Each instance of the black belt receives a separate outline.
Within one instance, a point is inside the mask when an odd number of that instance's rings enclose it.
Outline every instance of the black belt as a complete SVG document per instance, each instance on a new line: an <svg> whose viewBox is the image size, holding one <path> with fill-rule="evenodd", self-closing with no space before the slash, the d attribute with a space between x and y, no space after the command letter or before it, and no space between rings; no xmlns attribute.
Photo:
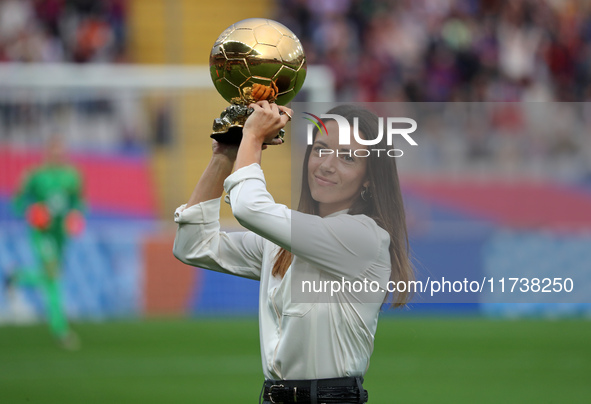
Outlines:
<svg viewBox="0 0 591 404"><path fill-rule="evenodd" d="M347 378L315 379L316 380L266 380L263 387L262 397L266 402L277 403L308 403L312 404L331 403L366 403L368 399L368 395L367 391L363 389L363 377L349 377Z"/></svg>

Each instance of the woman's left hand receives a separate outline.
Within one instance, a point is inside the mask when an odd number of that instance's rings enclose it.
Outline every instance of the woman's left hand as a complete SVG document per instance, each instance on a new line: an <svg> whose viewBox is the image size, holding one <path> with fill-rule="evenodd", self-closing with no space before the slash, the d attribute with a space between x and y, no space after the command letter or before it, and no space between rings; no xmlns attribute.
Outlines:
<svg viewBox="0 0 591 404"><path fill-rule="evenodd" d="M291 109L264 100L248 105L255 110L247 119L243 129L243 136L251 136L266 144L280 144L283 142L279 139L276 139L278 133L287 123L290 119L290 115L293 113Z"/></svg>

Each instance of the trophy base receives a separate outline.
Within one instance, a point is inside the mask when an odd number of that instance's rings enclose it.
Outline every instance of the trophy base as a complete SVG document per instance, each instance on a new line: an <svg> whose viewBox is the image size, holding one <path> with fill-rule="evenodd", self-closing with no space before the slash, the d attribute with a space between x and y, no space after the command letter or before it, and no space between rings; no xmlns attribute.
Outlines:
<svg viewBox="0 0 591 404"><path fill-rule="evenodd" d="M221 143L228 144L240 144L242 137L242 130L247 118L254 110L244 105L236 104L232 104L221 113L220 118L216 118L213 123L213 133L210 137Z"/></svg>
<svg viewBox="0 0 591 404"><path fill-rule="evenodd" d="M214 133L209 136L217 141L217 142L225 144L230 144L239 145L242 139L243 133L243 128L238 126L234 126L229 128L225 133Z"/></svg>
<svg viewBox="0 0 591 404"><path fill-rule="evenodd" d="M248 117L253 111L253 109L243 105L232 104L221 113L220 118L215 118L213 125L213 133L209 136L220 143L237 145L241 142L243 134L243 127ZM283 139L285 132L282 128L277 137Z"/></svg>
<svg viewBox="0 0 591 404"><path fill-rule="evenodd" d="M209 136L214 139L218 142L223 144L227 144L240 145L243 135L243 128L236 126L234 127L230 127L227 132L223 133L214 133ZM284 138L285 131L282 128L276 138Z"/></svg>

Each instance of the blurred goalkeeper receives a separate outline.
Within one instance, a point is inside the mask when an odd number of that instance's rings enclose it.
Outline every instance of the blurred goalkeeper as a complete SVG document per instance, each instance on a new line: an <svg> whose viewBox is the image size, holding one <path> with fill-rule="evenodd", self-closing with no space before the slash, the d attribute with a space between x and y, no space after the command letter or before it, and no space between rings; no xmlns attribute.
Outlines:
<svg viewBox="0 0 591 404"><path fill-rule="evenodd" d="M84 218L81 213L83 205L82 196L82 181L79 172L66 162L64 145L59 137L53 137L48 144L46 162L29 173L21 184L13 202L17 214L24 216L30 228L31 243L38 267L30 268L19 268L10 278L10 285L30 286L41 289L44 295L48 323L52 334L65 349L76 349L80 345L77 336L70 330L63 306L60 285L60 277L65 247L69 237L80 234L84 227Z"/></svg>

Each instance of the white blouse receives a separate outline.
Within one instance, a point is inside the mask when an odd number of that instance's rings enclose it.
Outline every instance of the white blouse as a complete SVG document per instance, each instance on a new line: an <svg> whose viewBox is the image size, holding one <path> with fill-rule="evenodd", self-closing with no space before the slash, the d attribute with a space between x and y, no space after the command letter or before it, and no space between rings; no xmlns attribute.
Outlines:
<svg viewBox="0 0 591 404"><path fill-rule="evenodd" d="M186 264L248 278L260 280L259 313L261 354L265 379L310 379L363 376L367 370L373 347L380 307L390 275L389 234L377 225L374 220L364 215L350 215L343 211L324 217L297 212L275 202L267 190L263 172L257 163L236 171L225 180L224 187L228 194L234 216L250 232L220 232L219 217L220 198L203 202L187 208L183 205L176 210L175 218L178 228L174 245L174 255ZM309 295L292 299L292 287L296 297L303 277L317 282L372 281L380 285L379 298L369 303L361 302L354 290L315 298ZM278 245L294 253L294 259L283 279L271 275Z"/></svg>

